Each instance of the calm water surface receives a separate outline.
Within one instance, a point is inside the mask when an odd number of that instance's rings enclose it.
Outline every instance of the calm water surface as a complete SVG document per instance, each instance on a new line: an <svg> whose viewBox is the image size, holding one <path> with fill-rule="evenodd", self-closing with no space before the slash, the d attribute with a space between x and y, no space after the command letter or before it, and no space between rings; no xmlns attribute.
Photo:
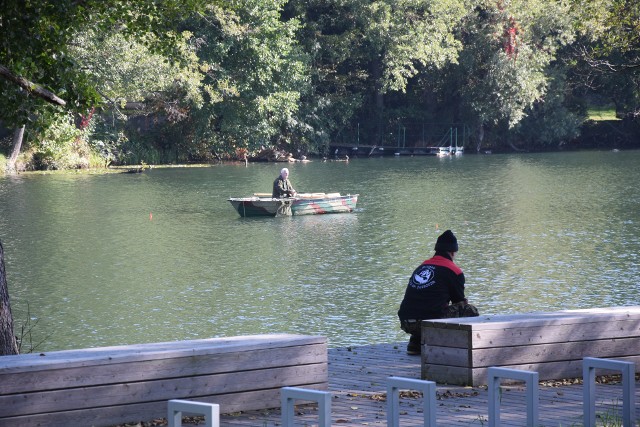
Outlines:
<svg viewBox="0 0 640 427"><path fill-rule="evenodd" d="M398 327L396 313L409 273L432 253L436 236L449 227L459 236L460 252L456 260L466 273L468 298L485 314L508 313L640 304L639 262L640 238L640 151L476 156L469 154L453 158L406 157L288 165L295 188L305 192L360 193L357 213L283 218L240 218L226 199L269 190L282 164L221 165L204 168L155 169L143 174L75 175L28 175L0 178L0 238L4 246L12 308L18 327L30 317L35 324L32 340L40 351L48 350L274 332L327 335L331 347L406 340Z"/></svg>

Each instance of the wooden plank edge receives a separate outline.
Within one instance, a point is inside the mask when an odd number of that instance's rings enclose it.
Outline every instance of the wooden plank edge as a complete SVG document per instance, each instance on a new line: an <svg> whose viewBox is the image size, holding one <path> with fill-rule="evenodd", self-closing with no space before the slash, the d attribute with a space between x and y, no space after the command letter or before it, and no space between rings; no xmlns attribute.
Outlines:
<svg viewBox="0 0 640 427"><path fill-rule="evenodd" d="M7 356L0 357L0 374L30 371L41 369L50 369L58 364L68 367L81 367L90 364L110 364L121 361L140 361L191 356L215 353L231 353L273 348L291 347L318 344L327 345L327 338L323 336L303 336L278 334L273 336L265 335L226 338L155 343L70 350ZM249 338L248 342L241 342L241 338Z"/></svg>
<svg viewBox="0 0 640 427"><path fill-rule="evenodd" d="M295 367L286 367L263 370L259 372L246 372L204 376L168 379L144 382L116 384L96 387L67 389L53 391L16 394L0 396L0 418L21 415L37 415L43 413L125 405L178 398L183 399L197 398L201 396L233 394L256 390L293 386L298 387L307 383L315 384L320 383L328 384L328 372L326 364L318 364Z"/></svg>
<svg viewBox="0 0 640 427"><path fill-rule="evenodd" d="M167 418L167 400L148 403L62 412L53 412L44 414L6 418L0 418L0 426L5 427L68 427L72 425L84 425L96 427L109 427L119 424L134 422L149 421L160 418ZM262 390L226 395L194 397L188 400L219 404L221 414L229 414L244 411L267 409L280 407L280 388ZM300 387L319 390L327 390L326 382L318 384L301 384Z"/></svg>

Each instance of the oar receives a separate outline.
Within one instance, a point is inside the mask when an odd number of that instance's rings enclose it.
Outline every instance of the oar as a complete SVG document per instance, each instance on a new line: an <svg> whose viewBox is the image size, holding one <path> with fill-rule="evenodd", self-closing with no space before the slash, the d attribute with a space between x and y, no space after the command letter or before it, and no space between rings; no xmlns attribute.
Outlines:
<svg viewBox="0 0 640 427"><path fill-rule="evenodd" d="M272 193L263 193L257 192L252 194L255 197L266 198L270 198L272 197ZM297 195L292 198L298 197L296 198L312 198L312 194L303 195L297 194ZM317 193L322 195L318 196L323 198L324 194L325 193Z"/></svg>
<svg viewBox="0 0 640 427"><path fill-rule="evenodd" d="M320 192L318 193L297 193L293 198L306 199L311 199L328 198L341 197L340 193L328 193ZM270 193L263 193L257 192L252 195L256 197L271 198L272 194Z"/></svg>
<svg viewBox="0 0 640 427"><path fill-rule="evenodd" d="M297 193L295 197L303 199L310 199L323 198L327 195L324 193Z"/></svg>

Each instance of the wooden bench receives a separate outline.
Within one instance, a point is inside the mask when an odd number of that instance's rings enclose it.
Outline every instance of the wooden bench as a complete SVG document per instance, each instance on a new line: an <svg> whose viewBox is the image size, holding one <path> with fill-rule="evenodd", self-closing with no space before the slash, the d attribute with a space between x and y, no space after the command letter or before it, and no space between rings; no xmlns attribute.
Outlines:
<svg viewBox="0 0 640 427"><path fill-rule="evenodd" d="M130 422L147 421L166 417L168 400L179 399L220 404L221 413L280 407L280 388L287 386L324 390L328 389L327 342L326 337L282 334L273 334L96 348L0 357L0 427L59 426L110 426Z"/></svg>
<svg viewBox="0 0 640 427"><path fill-rule="evenodd" d="M440 383L477 386L487 384L487 369L493 366L534 371L539 372L539 379L554 379L577 378L582 376L582 357L610 358L636 362L636 371L640 371L640 306L630 306L508 315L482 316L469 318L425 320L422 324L421 378Z"/></svg>

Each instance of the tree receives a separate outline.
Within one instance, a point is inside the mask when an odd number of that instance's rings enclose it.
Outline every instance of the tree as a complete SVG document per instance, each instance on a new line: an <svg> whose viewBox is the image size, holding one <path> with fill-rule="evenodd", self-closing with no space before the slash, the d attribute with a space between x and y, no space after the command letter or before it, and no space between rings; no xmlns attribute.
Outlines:
<svg viewBox="0 0 640 427"><path fill-rule="evenodd" d="M562 63L547 70L548 80L546 93L541 101L536 101L519 124L515 126L513 134L518 140L526 143L527 147L546 146L555 145L560 148L580 134L580 127L584 120L584 116L578 112L574 105L573 109L568 108L567 98L571 96L571 87L566 83L567 71Z"/></svg>
<svg viewBox="0 0 640 427"><path fill-rule="evenodd" d="M138 41L127 39L116 30L99 32L92 28L78 32L70 49L70 54L83 69L103 101L99 110L90 109L84 113L78 127L87 130L82 138L96 152L100 152L106 162L125 163L139 163L141 154L156 151L166 138L154 138L156 134L147 129L139 133L135 131L135 125L129 126L130 119L151 116L171 125L187 118L193 109L201 108L204 102L202 83L207 67L200 62L196 54L196 42L191 32L183 31L181 38L176 40L176 51L171 58L151 50L149 46ZM179 146L180 137L168 139L170 146Z"/></svg>
<svg viewBox="0 0 640 427"><path fill-rule="evenodd" d="M193 149L228 152L255 152L263 145L292 144L292 132L301 94L308 90L307 61L296 40L299 23L295 18L282 19L283 0L241 0L224 6L210 5L202 16L195 16L184 25L191 32L198 46L197 53L205 73L203 81L203 106L193 106L190 117L179 124L177 136Z"/></svg>
<svg viewBox="0 0 640 427"><path fill-rule="evenodd" d="M575 22L576 29L580 37L574 46L572 59L578 59L574 71L574 80L575 84L591 93L595 93L615 104L617 112L622 114L629 113L636 117L640 117L640 3L632 0L590 0L588 1L575 1L573 5L578 18Z"/></svg>
<svg viewBox="0 0 640 427"><path fill-rule="evenodd" d="M13 320L9 298L8 287L6 279L6 275L4 257L4 251L1 240L0 243L0 356L5 355L13 355L18 354L18 349L13 326Z"/></svg>
<svg viewBox="0 0 640 427"><path fill-rule="evenodd" d="M590 0L573 2L574 12L578 18L575 22L576 28L579 34L584 37L577 45L584 59L597 68L607 68L611 71L640 68L640 5L637 1L629 0Z"/></svg>
<svg viewBox="0 0 640 427"><path fill-rule="evenodd" d="M369 50L368 55L372 61L371 68L374 81L376 115L378 126L376 141L382 142L385 103L384 96L391 91L405 92L408 80L423 72L429 73L457 60L458 53L462 46L454 36L454 31L465 13L465 1L445 0L434 2L426 2L418 0L388 1L374 1L367 7L368 11L366 15L372 17L364 28L364 34Z"/></svg>
<svg viewBox="0 0 640 427"><path fill-rule="evenodd" d="M457 53L461 45L453 36L455 28L465 13L465 0L447 0L428 2L421 0L346 0L292 1L296 13L300 15L304 25L302 44L312 56L313 99L307 99L309 117L317 117L317 110L333 119L328 123L339 130L345 124L345 120L363 122L369 141L378 144L383 142L383 129L387 118L385 114L385 96L393 92L404 93L409 80L423 72L429 72L456 60Z"/></svg>
<svg viewBox="0 0 640 427"><path fill-rule="evenodd" d="M537 101L541 101L545 95L549 77L547 72L559 47L569 43L573 40L572 22L569 9L561 3L541 0L521 0L507 3L499 3L480 1L468 16L461 27L459 36L464 46L459 59L460 66L451 74L457 77L450 84L459 89L462 114L473 124L476 131L476 149L480 151L486 126L507 125L510 130L525 117Z"/></svg>
<svg viewBox="0 0 640 427"><path fill-rule="evenodd" d="M0 96L4 100L0 106L0 119L5 125L18 128L33 122L34 117L62 111L63 107L80 113L100 103L100 96L82 68L69 53L69 49L78 31L90 27L105 29L117 28L126 37L146 42L154 50L170 55L179 36L175 29L186 13L201 10L205 0L182 0L162 3L161 7L153 0L141 0L134 2L123 0L60 0L52 1L30 0L8 0L3 3L0 20Z"/></svg>

